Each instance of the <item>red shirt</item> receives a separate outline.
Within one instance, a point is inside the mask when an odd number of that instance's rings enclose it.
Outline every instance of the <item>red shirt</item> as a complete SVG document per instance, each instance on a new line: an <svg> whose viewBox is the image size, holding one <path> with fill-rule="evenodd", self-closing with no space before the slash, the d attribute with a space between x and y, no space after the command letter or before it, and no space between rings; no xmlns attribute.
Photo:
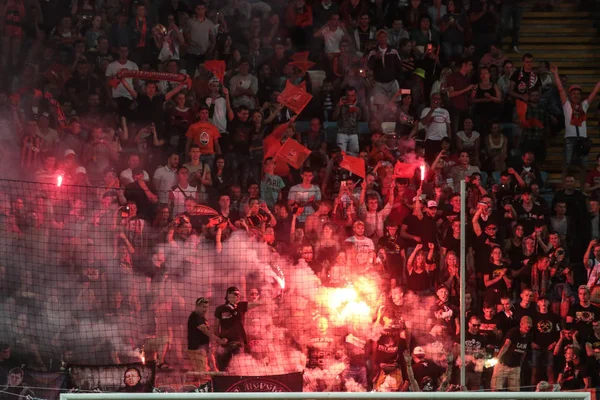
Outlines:
<svg viewBox="0 0 600 400"><path fill-rule="evenodd" d="M186 137L192 139L192 142L200 147L200 151L202 155L210 155L215 154L214 145L216 140L220 139L220 134L217 128L209 122L198 122L191 125L186 133Z"/></svg>
<svg viewBox="0 0 600 400"><path fill-rule="evenodd" d="M468 77L465 76L458 71L448 76L446 83L446 87L453 87L454 91L460 91L468 87L471 83ZM450 100L453 108L459 111L467 111L469 107L469 93L468 91L458 96L452 97Z"/></svg>

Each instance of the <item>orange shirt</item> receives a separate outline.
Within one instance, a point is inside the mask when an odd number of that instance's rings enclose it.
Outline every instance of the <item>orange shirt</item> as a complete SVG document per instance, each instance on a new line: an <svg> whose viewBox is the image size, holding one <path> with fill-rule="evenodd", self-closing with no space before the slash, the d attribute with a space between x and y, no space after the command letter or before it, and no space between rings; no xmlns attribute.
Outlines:
<svg viewBox="0 0 600 400"><path fill-rule="evenodd" d="M214 145L216 140L220 139L220 134L218 129L214 125L209 122L198 122L190 125L186 134L186 138L192 138L192 142L200 147L200 151L202 155L210 155L215 154Z"/></svg>

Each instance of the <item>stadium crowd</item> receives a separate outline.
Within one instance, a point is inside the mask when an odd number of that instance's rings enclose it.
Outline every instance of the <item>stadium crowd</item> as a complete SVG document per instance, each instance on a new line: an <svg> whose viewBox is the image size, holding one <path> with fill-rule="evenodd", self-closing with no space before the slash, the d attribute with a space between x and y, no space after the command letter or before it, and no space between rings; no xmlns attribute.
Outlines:
<svg viewBox="0 0 600 400"><path fill-rule="evenodd" d="M58 199L36 196L3 196L3 229L18 240L23 231L35 229L68 237L72 246L83 246L68 225L84 220L112 239L123 274L142 273L152 284L170 279L166 254L156 248L162 244L183 248L211 241L219 252L227 240L242 233L294 263L306 262L324 287L341 287L364 272L377 274L385 300L371 318L384 329L377 340L345 339L342 353L349 365L342 375L369 390L443 390L458 378L456 357L434 362L424 349L430 341L459 342L459 313L467 313L467 386L468 390L534 388L542 379L568 390L600 387L600 209L600 156L589 154L588 119L600 82L586 95L554 66L519 50L519 31L524 4L519 0L289 0L206 2L198 0L129 1L107 0L6 0L0 10L0 66L4 72L0 95L0 115L4 161L18 153L20 167L2 166L5 177L63 187L69 212L59 216L52 211ZM250 287L246 293L233 286L213 318L207 314L209 296L201 293L189 323L189 359L196 371L226 369L232 357L248 348L241 318L266 295ZM31 338L1 345L0 366L26 353L25 366L49 371L68 363L68 348L61 356L62 364L49 365ZM459 310L460 180L467 181L466 310ZM549 138L564 135L564 164L561 188L552 189L543 170ZM126 287L102 288L117 299L114 312L137 312L151 303L152 291L131 295ZM418 337L403 302L408 293L436 298ZM288 85L302 88L314 96L298 116L282 104L280 95ZM292 138L311 152L301 169L291 167L279 151ZM333 354L323 351L332 341L307 343L307 369L320 369ZM158 369L178 368L169 359L185 359L168 340L156 340ZM192 81L144 80L118 74L122 69L190 75ZM100 269L78 269L76 259L69 268L91 286L105 273ZM364 160L364 173L352 173L340 165L350 155ZM204 64L212 59L225 61L224 77L215 76ZM207 343L228 348L214 363ZM315 330L326 336L328 319L319 317ZM204 216L202 205L214 208L219 216ZM507 50L502 43L507 36L513 38ZM11 296L19 288L2 287ZM383 384L392 375L397 385Z"/></svg>

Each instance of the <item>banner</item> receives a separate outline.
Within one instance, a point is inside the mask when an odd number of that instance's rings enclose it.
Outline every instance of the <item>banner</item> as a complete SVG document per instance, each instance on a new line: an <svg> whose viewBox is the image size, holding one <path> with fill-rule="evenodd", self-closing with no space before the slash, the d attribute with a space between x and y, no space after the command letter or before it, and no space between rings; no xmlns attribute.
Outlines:
<svg viewBox="0 0 600 400"><path fill-rule="evenodd" d="M282 375L276 375L252 377L240 376L214 376L213 383L214 392L302 392L303 388L303 379L301 371Z"/></svg>
<svg viewBox="0 0 600 400"><path fill-rule="evenodd" d="M292 85L288 85L284 90L278 97L278 101L291 110L296 114L300 114L302 111L311 100L313 96L304 90L299 87Z"/></svg>
<svg viewBox="0 0 600 400"><path fill-rule="evenodd" d="M340 163L340 167L345 169L349 171L353 174L359 176L364 179L366 174L365 171L365 164L364 159L343 154L343 158Z"/></svg>
<svg viewBox="0 0 600 400"><path fill-rule="evenodd" d="M310 150L299 143L295 140L290 138L285 141L285 142L280 149L276 157L281 158L291 166L296 169L300 169L305 161L309 156L311 152Z"/></svg>
<svg viewBox="0 0 600 400"><path fill-rule="evenodd" d="M192 82L189 76L185 74L164 73L151 71L143 71L123 69L118 71L114 77L109 80L109 85L114 88L118 86L122 78L131 78L147 80L164 81L174 82L186 84L188 88L192 88Z"/></svg>
<svg viewBox="0 0 600 400"><path fill-rule="evenodd" d="M32 388L28 390L32 390L36 395L32 397L50 400L59 400L61 392L65 392L67 389L68 375L63 372L44 372L25 370L25 375L22 386Z"/></svg>
<svg viewBox="0 0 600 400"><path fill-rule="evenodd" d="M412 179L414 176L416 167L418 166L412 164L402 163L398 161L395 165L394 168L394 175L398 178L405 178Z"/></svg>
<svg viewBox="0 0 600 400"><path fill-rule="evenodd" d="M154 386L155 376L155 365L153 362L144 364L138 363L117 365L97 366L73 365L70 368L71 382L74 388L87 391L116 392L131 392L138 393L151 392Z"/></svg>
<svg viewBox="0 0 600 400"><path fill-rule="evenodd" d="M223 84L226 67L225 61L221 60L209 60L204 63L204 67L209 71Z"/></svg>

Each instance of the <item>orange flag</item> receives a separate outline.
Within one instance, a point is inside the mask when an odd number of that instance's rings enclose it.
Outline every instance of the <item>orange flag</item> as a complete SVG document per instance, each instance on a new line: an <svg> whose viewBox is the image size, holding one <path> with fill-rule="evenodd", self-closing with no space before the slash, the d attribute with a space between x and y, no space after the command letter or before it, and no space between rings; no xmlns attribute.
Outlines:
<svg viewBox="0 0 600 400"><path fill-rule="evenodd" d="M307 61L309 56L309 52L307 51L303 52L299 52L294 54L289 58L293 61Z"/></svg>
<svg viewBox="0 0 600 400"><path fill-rule="evenodd" d="M284 90L278 97L278 101L282 104L287 107L295 113L300 114L305 107L309 103L313 96L301 88L293 85L288 85Z"/></svg>
<svg viewBox="0 0 600 400"><path fill-rule="evenodd" d="M343 154L343 158L340 163L340 167L345 169L349 171L355 175L359 176L364 179L366 175L365 170L365 164L364 159L357 157L350 156L344 153Z"/></svg>
<svg viewBox="0 0 600 400"><path fill-rule="evenodd" d="M302 60L304 61L295 61L288 63L291 65L297 68L304 74L315 65L315 63L310 61L306 61Z"/></svg>
<svg viewBox="0 0 600 400"><path fill-rule="evenodd" d="M206 61L204 64L205 68L209 71L223 84L226 67L225 61L221 60L209 60L211 61Z"/></svg>
<svg viewBox="0 0 600 400"><path fill-rule="evenodd" d="M412 164L404 163L397 161L394 167L394 175L399 178L405 178L412 179L414 176L416 167L418 166Z"/></svg>
<svg viewBox="0 0 600 400"><path fill-rule="evenodd" d="M277 153L276 157L283 159L287 163L291 166L296 169L300 169L310 154L311 152L310 150L299 143L295 139L288 138Z"/></svg>

